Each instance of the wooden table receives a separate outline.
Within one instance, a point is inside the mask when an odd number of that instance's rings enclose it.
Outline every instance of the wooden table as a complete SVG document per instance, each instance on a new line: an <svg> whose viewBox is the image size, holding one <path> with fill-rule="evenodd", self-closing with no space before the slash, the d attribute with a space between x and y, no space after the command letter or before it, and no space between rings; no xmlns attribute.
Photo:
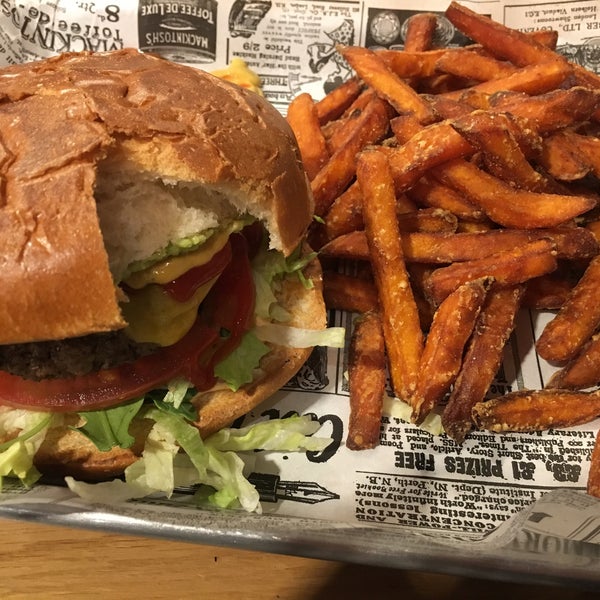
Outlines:
<svg viewBox="0 0 600 600"><path fill-rule="evenodd" d="M597 598L596 594L579 590L485 581L445 575L360 566L334 562L199 545L0 519L1 550L0 555L0 599L60 598L163 598L176 599L180 598L250 600L328 600L362 598L375 600L381 598L425 599L476 598L512 600L543 598L547 600Z"/></svg>

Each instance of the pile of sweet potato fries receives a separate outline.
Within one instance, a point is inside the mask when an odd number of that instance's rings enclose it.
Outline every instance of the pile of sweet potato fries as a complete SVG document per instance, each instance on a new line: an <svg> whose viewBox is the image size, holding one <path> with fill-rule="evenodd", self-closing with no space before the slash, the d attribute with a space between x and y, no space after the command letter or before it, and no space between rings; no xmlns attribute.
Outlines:
<svg viewBox="0 0 600 600"><path fill-rule="evenodd" d="M419 424L434 409L441 412L445 432L460 444L474 427L494 431L533 431L577 425L600 417L600 304L600 218L598 210L600 171L600 77L556 53L557 32L522 33L508 28L453 2L444 14L473 43L466 47L435 48L435 15L424 13L411 19L403 51L341 46L337 47L356 75L318 101L304 92L293 100L286 116L296 135L314 194L317 219L311 236L325 266L324 289L328 307L361 313L354 324L349 357L350 421L347 445L356 450L377 445L388 370L394 395L411 405L413 423ZM559 368L543 390L519 390L491 400L485 398L502 361L503 349L514 328L516 315L521 308L556 311L537 342L537 354ZM600 496L600 441L595 444L587 491Z"/></svg>

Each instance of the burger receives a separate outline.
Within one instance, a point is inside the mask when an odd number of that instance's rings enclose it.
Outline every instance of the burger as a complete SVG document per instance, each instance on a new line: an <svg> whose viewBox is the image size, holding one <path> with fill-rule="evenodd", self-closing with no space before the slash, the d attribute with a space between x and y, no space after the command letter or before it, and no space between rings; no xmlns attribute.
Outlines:
<svg viewBox="0 0 600 600"><path fill-rule="evenodd" d="M150 455L157 447L175 463L186 453L201 483L206 473L206 445L202 442L279 390L302 366L315 344L328 343L319 264L305 241L313 210L312 198L293 135L284 118L263 97L199 70L130 49L109 53L69 53L32 63L8 67L0 71L0 452L0 475L18 475L25 483L43 473L68 477L69 482L109 480L127 474L151 491Z"/></svg>

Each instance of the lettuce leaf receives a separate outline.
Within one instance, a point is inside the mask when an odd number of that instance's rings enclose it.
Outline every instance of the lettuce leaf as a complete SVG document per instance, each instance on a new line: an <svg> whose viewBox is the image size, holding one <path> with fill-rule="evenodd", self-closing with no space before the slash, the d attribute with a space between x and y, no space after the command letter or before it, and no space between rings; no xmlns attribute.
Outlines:
<svg viewBox="0 0 600 600"><path fill-rule="evenodd" d="M107 451L116 446L123 448L130 448L136 440L129 433L129 427L133 419L138 413L144 401L143 398L136 401L106 409L93 411L79 412L78 414L84 419L85 423L78 427L71 427L82 433L92 441L100 451Z"/></svg>
<svg viewBox="0 0 600 600"><path fill-rule="evenodd" d="M269 347L257 338L253 332L247 332L243 337L238 347L224 359L215 366L214 370L214 374L225 382L231 390L236 391L244 384L249 383L253 380L254 370L259 367L260 359L270 351Z"/></svg>

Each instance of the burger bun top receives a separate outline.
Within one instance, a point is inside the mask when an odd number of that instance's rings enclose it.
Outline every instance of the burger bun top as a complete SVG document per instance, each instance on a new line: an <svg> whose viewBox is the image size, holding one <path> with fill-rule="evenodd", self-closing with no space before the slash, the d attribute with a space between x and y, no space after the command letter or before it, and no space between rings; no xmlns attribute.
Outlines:
<svg viewBox="0 0 600 600"><path fill-rule="evenodd" d="M269 234L270 246L289 255L303 239L312 218L313 200L294 137L282 115L262 97L199 70L131 49L108 53L72 53L0 70L0 229L0 262L4 279L0 291L0 343L7 344L74 337L126 327L118 305L115 268L123 256L112 257L107 239L126 240L130 250L149 252L147 232L166 220L164 239L156 238L155 245L167 243L172 235L187 235L186 224L209 228L224 215L250 215L263 222ZM128 216L104 226L101 203L112 203L104 213ZM166 219L166 204L173 205L173 223ZM145 209L144 198L155 198L155 204ZM134 222L138 228L123 230L121 224Z"/></svg>

